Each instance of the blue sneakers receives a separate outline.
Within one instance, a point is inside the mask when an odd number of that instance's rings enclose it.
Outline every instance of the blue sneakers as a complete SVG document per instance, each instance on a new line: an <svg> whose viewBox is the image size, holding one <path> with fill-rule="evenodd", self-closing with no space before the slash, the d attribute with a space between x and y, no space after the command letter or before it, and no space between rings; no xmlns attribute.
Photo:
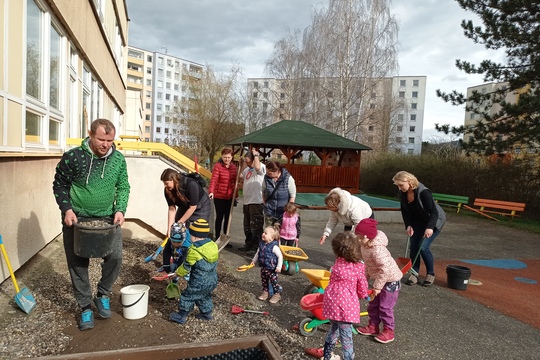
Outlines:
<svg viewBox="0 0 540 360"><path fill-rule="evenodd" d="M110 298L104 295L101 297L94 297L94 303L98 310L98 312L101 318L107 318L111 317L112 314L110 308Z"/></svg>
<svg viewBox="0 0 540 360"><path fill-rule="evenodd" d="M86 309L88 310L83 311L81 317L81 319L79 323L79 329L82 331L86 330L91 329L94 327L94 318L93 311L90 309Z"/></svg>

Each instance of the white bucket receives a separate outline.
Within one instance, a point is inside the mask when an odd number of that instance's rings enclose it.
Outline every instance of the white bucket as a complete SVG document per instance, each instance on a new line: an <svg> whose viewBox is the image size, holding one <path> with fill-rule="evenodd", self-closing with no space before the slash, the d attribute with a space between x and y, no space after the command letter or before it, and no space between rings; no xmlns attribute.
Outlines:
<svg viewBox="0 0 540 360"><path fill-rule="evenodd" d="M123 316L127 319L133 320L142 318L146 316L148 312L148 303L149 291L150 287L148 285L144 285L132 285L125 287L120 290L121 295L121 299L123 310Z"/></svg>

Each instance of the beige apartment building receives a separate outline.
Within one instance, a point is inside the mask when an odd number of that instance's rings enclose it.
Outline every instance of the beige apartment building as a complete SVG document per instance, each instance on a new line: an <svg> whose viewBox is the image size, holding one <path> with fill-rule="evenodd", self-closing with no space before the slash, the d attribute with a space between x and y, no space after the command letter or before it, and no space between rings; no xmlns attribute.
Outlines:
<svg viewBox="0 0 540 360"><path fill-rule="evenodd" d="M126 110L126 67L128 18L125 0L2 0L0 8L0 202L0 231L14 270L19 268L61 232L60 214L51 191L55 167L66 147L66 139L86 137L90 122L97 118L108 118L117 126L117 134L122 134L124 114ZM0 282L9 276L3 261L0 265Z"/></svg>

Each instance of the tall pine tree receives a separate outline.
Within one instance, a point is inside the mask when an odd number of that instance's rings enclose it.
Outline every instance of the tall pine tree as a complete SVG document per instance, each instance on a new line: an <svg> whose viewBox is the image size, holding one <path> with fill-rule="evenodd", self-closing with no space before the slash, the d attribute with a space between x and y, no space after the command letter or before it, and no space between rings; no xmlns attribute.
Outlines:
<svg viewBox="0 0 540 360"><path fill-rule="evenodd" d="M506 64L498 63L488 59L477 65L461 60L456 60L456 67L468 74L482 74L485 82L504 82L509 85L484 94L475 91L468 97L456 91L447 94L437 89L437 95L445 101L457 106L466 104L465 109L479 115L480 119L473 128L457 127L436 124L437 130L447 133L461 134L466 133L474 135L461 143L467 153L494 154L503 154L517 146L540 149L540 0L456 0L462 8L477 13L484 26L475 26L472 21L463 20L461 24L465 35L476 43L484 45L488 49L500 49L506 53ZM508 93L518 93L517 101L504 101ZM500 104L500 111L490 111L495 104Z"/></svg>

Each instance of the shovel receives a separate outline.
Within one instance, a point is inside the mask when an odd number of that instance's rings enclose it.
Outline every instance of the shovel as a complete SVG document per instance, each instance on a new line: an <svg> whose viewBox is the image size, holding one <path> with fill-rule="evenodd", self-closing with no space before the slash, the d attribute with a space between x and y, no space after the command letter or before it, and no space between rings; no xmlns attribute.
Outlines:
<svg viewBox="0 0 540 360"><path fill-rule="evenodd" d="M404 257L399 257L395 260L403 275L404 275L411 269L412 265L412 264L411 260L409 256L410 246L410 237L407 237L407 245L405 255Z"/></svg>
<svg viewBox="0 0 540 360"><path fill-rule="evenodd" d="M168 240L168 236L160 245L154 254L147 256L144 261L147 263L156 259L157 257L161 252L165 246Z"/></svg>
<svg viewBox="0 0 540 360"><path fill-rule="evenodd" d="M248 265L243 265L239 266L236 270L239 272L243 272L252 268L256 265L252 264L246 264Z"/></svg>
<svg viewBox="0 0 540 360"><path fill-rule="evenodd" d="M4 245L2 241L2 235L0 235L0 246L2 253L4 257L14 285L15 289L17 293L14 298L15 302L26 314L30 313L36 305L36 301L32 295L26 287L19 291L19 288L13 271Z"/></svg>
<svg viewBox="0 0 540 360"><path fill-rule="evenodd" d="M262 311L246 310L238 306L233 305L231 309L232 314L238 314L246 312L247 313L254 313L258 314L269 315L269 312L265 311L264 312Z"/></svg>
<svg viewBox="0 0 540 360"><path fill-rule="evenodd" d="M227 230L225 234L221 234L219 238L215 242L218 247L218 251L221 251L228 244L230 240L230 236L229 234L231 225L232 217L234 206L235 201L234 201L237 192L239 179L242 167L243 158L241 156L238 166L237 175L234 189L233 194L233 198L231 202L230 211L228 221Z"/></svg>

